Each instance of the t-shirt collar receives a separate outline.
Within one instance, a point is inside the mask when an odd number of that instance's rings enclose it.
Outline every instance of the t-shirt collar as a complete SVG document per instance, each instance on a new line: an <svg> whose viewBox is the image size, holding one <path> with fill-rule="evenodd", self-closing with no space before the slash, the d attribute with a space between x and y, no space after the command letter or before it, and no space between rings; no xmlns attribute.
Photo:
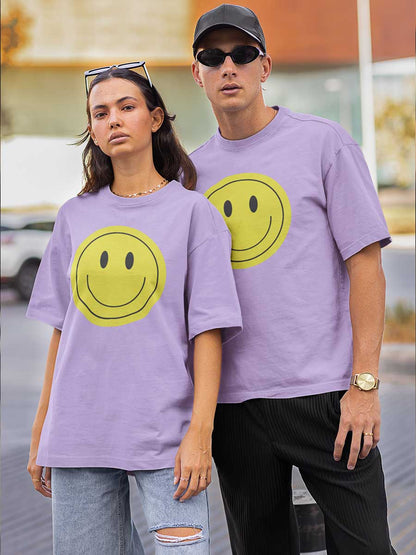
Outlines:
<svg viewBox="0 0 416 555"><path fill-rule="evenodd" d="M274 109L278 111L274 118L262 129L258 132L244 139L234 140L225 139L221 134L218 127L215 137L218 143L224 148L228 150L238 150L252 145L263 140L271 134L275 133L286 113L288 109L278 106L273 106Z"/></svg>
<svg viewBox="0 0 416 555"><path fill-rule="evenodd" d="M177 186L182 186L176 181L171 181L160 189L150 194L136 197L122 197L114 194L111 190L109 185L100 189L102 195L109 203L124 207L129 207L134 206L136 207L162 201L169 191Z"/></svg>

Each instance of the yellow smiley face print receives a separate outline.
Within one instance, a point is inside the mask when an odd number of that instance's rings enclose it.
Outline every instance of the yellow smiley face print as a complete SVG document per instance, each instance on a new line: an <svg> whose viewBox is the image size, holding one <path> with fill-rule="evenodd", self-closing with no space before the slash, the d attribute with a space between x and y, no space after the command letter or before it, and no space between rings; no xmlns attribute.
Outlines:
<svg viewBox="0 0 416 555"><path fill-rule="evenodd" d="M89 321L100 326L119 326L144 318L162 295L166 279L166 268L163 256L159 248L148 236L134 228L123 226L111 226L97 230L86 238L77 249L71 269L71 281L74 303Z"/></svg>
<svg viewBox="0 0 416 555"><path fill-rule="evenodd" d="M262 263L277 251L287 236L291 220L291 206L287 195L283 188L273 179L265 175L253 173L243 173L227 177L206 191L205 195L220 212L223 216L232 235L232 241L231 262L234 269L248 268Z"/></svg>

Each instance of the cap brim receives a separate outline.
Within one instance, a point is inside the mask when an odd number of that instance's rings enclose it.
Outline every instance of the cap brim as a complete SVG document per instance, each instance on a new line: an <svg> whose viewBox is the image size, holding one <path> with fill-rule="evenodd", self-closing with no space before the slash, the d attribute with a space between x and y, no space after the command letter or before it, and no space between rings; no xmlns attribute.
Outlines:
<svg viewBox="0 0 416 555"><path fill-rule="evenodd" d="M265 47L257 37L243 28L239 26L228 23L223 23L225 24L220 24L214 25L210 27L201 33L195 40L192 46L194 50L197 48L197 45L206 34L217 29L230 27L231 28L235 28L240 30L246 34L251 37L261 46L265 53L266 50Z"/></svg>

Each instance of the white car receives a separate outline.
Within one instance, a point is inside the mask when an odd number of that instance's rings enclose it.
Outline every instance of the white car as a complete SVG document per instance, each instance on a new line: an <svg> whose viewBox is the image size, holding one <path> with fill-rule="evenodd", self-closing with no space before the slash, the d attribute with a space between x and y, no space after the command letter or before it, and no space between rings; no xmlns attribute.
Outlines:
<svg viewBox="0 0 416 555"><path fill-rule="evenodd" d="M22 299L29 300L40 261L51 235L57 211L50 211L40 213L2 213L1 222L1 284L13 287L17 290Z"/></svg>

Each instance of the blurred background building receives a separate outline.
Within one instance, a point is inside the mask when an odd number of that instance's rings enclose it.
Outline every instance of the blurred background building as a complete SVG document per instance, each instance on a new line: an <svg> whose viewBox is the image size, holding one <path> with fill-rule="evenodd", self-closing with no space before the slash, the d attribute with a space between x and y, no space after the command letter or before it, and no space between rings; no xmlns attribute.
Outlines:
<svg viewBox="0 0 416 555"><path fill-rule="evenodd" d="M204 94L194 83L190 71L193 28L199 16L221 2L210 0L89 0L33 0L29 2L2 0L2 105L3 207L45 203L59 204L81 189L80 149L69 145L86 126L83 73L86 69L127 61L146 60L152 77L170 111L177 114L177 131L189 152L215 132L216 124ZM274 60L273 72L265 87L266 103L284 105L296 111L309 112L338 121L362 144L358 55L357 8L356 1L322 0L247 0L243 3L257 13L265 31L268 51ZM413 186L414 158L413 135L415 78L414 73L414 6L412 0L370 0L377 139L378 185Z"/></svg>
<svg viewBox="0 0 416 555"><path fill-rule="evenodd" d="M51 552L51 522L49 501L34 493L26 468L31 426L39 396L50 331L48 326L24 319L26 304L41 255L51 232L57 207L82 189L81 148L70 145L86 127L84 71L90 68L145 59L151 75L170 111L177 114L176 129L189 152L207 139L217 128L209 103L191 75L193 29L200 14L220 4L220 0L1 0L2 108L2 283L13 283L14 289L2 288L3 325L2 382L2 554L44 555ZM387 313L381 360L383 428L381 447L386 475L391 537L400 555L416 553L415 497L414 402L415 335L414 218L414 108L415 84L414 37L415 6L413 0L369 0L371 13L372 55L378 190L390 231L394 236L393 244L383 250L383 265L387 280ZM228 0L251 7L259 16L274 64L272 75L264 86L266 102L339 121L361 145L362 137L357 11L357 0ZM218 484L210 486L213 555L230 555ZM145 541L146 554L152 555L151 540L137 504L133 498L133 515Z"/></svg>

